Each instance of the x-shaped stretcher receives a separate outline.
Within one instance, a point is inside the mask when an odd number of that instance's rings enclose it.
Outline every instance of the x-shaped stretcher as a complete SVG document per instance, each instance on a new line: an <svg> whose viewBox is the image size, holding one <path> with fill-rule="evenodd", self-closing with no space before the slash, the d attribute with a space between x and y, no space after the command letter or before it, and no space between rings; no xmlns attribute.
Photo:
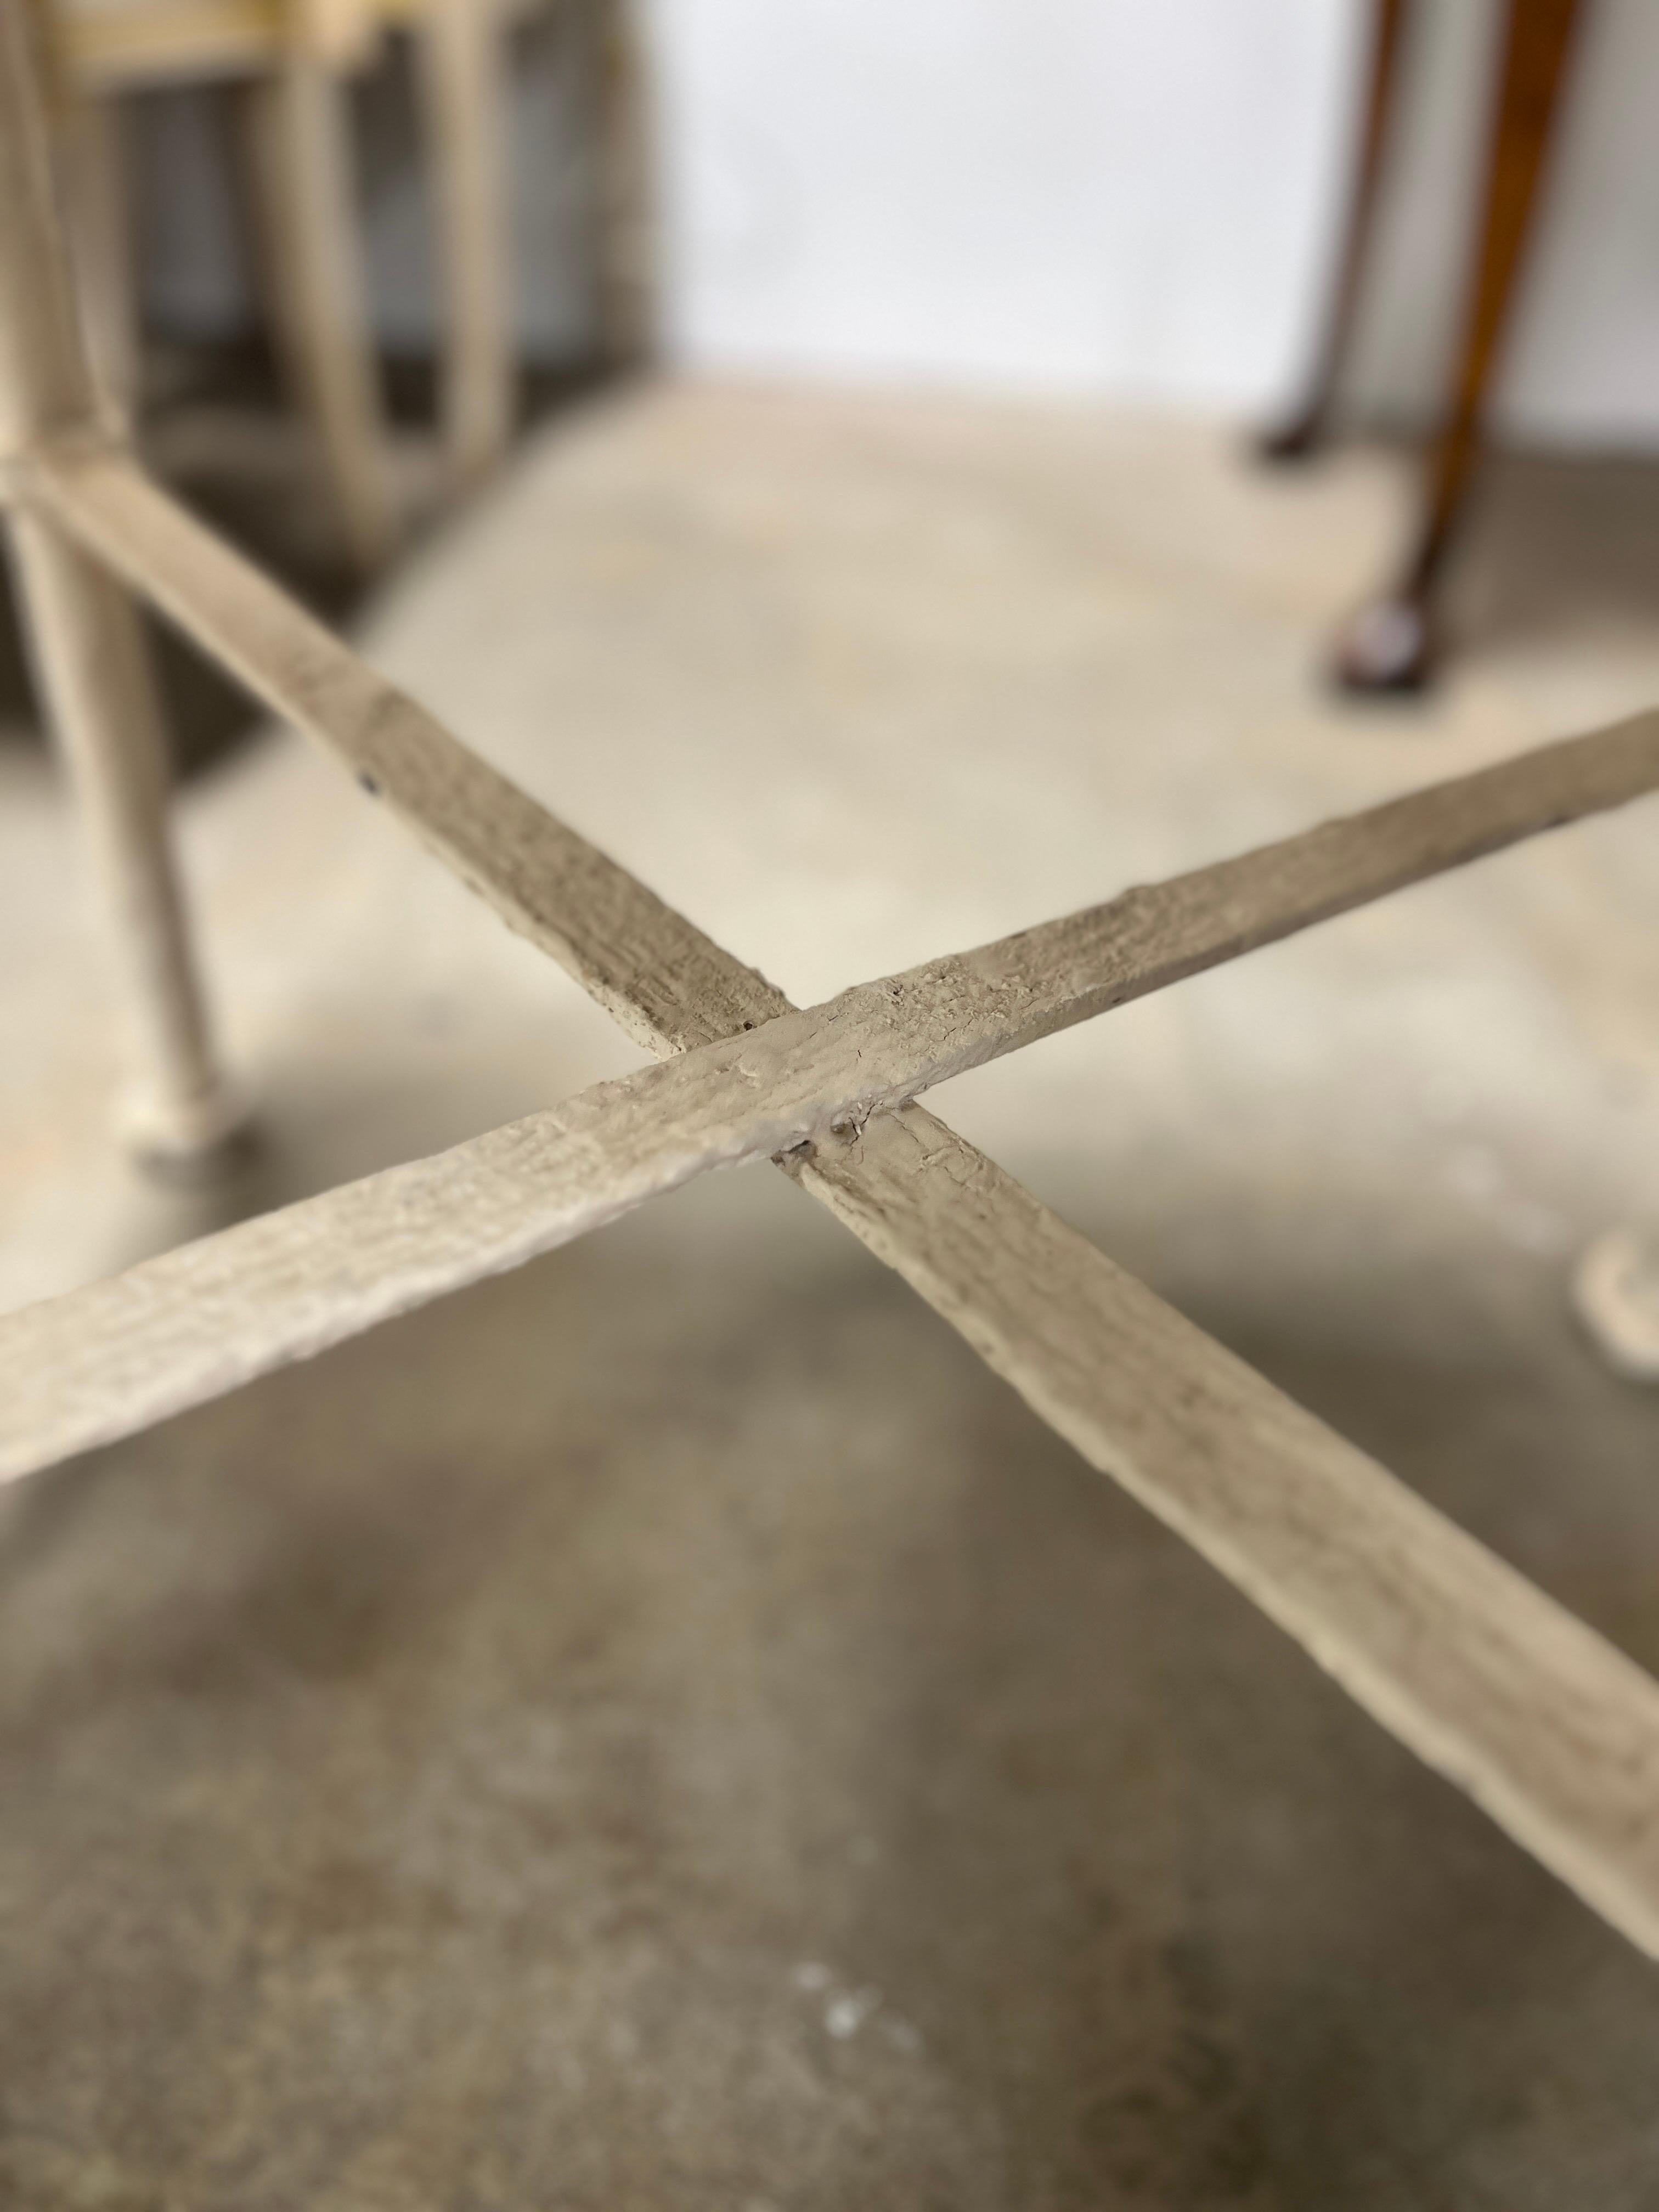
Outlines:
<svg viewBox="0 0 1659 2212"><path fill-rule="evenodd" d="M155 1421L567 1241L707 1170L768 1156L907 1280L1047 1422L1202 1553L1384 1724L1648 1954L1659 1958L1659 1682L1126 1273L915 1101L933 1083L1399 888L1659 787L1659 711L1538 750L984 946L858 987L805 1012L486 764L147 480L97 414L68 299L19 0L0 3L0 417L12 527L46 688L139 936L156 1059L176 1073L176 1103L210 1132L220 1111L153 786L132 763L132 591L151 602L282 718L319 740L514 928L564 966L658 1062L469 1142L250 1221L0 1321L0 1476L16 1477Z"/></svg>

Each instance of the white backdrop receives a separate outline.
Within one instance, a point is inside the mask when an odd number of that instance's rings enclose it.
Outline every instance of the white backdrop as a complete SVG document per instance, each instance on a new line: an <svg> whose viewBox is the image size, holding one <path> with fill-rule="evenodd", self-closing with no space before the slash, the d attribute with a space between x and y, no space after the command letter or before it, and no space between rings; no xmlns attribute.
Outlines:
<svg viewBox="0 0 1659 2212"><path fill-rule="evenodd" d="M672 345L690 362L723 369L1044 388L1260 410L1292 386L1324 278L1364 41L1361 0L643 0L659 75ZM1659 442L1659 0L1589 0L1550 214L1511 355L1504 411L1525 432L1580 443ZM1408 64L1405 121L1354 382L1370 412L1414 413L1433 389L1443 353L1494 46L1492 0L1429 0Z"/></svg>
<svg viewBox="0 0 1659 2212"><path fill-rule="evenodd" d="M671 335L692 360L797 371L961 380L1230 402L1256 399L1282 380L1305 320L1307 276L1339 149L1351 9L1337 0L655 0L670 221Z"/></svg>

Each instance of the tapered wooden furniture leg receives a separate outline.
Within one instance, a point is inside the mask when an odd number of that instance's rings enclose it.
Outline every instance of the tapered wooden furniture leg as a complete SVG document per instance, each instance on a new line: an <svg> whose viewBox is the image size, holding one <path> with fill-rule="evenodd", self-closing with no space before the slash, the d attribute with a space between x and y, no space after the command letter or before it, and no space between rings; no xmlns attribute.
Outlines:
<svg viewBox="0 0 1659 2212"><path fill-rule="evenodd" d="M1417 690L1428 679L1434 657L1434 598L1457 524L1462 515L1477 453L1481 415L1528 237L1556 114L1578 0L1510 0L1472 300L1458 362L1450 413L1430 454L1425 477L1425 507L1413 549L1396 586L1354 617L1339 642L1335 668L1344 688L1368 694Z"/></svg>
<svg viewBox="0 0 1659 2212"><path fill-rule="evenodd" d="M450 479L462 490L493 471L505 454L513 420L514 368L510 334L510 286L500 24L492 0L432 0L419 35L445 314L441 355L444 433Z"/></svg>
<svg viewBox="0 0 1659 2212"><path fill-rule="evenodd" d="M113 97L73 98L60 122L59 143L85 332L97 384L107 405L125 420L133 416L138 401L140 353L131 208L119 105Z"/></svg>
<svg viewBox="0 0 1659 2212"><path fill-rule="evenodd" d="M1395 102L1399 56L1408 11L1408 0L1374 0L1373 39L1369 88L1337 270L1305 396L1294 414L1261 439L1260 452L1265 459L1285 462L1308 458L1322 444L1352 334L1374 228L1384 148Z"/></svg>
<svg viewBox="0 0 1659 2212"><path fill-rule="evenodd" d="M368 317L341 81L311 41L295 29L276 68L252 87L256 181L268 246L279 344L319 428L348 554L360 571L371 574L388 556L396 538L395 510Z"/></svg>
<svg viewBox="0 0 1659 2212"><path fill-rule="evenodd" d="M10 525L12 550L41 699L75 789L124 976L135 1071L125 1119L127 1137L142 1162L161 1171L184 1170L216 1159L245 1121L243 1101L221 1075L213 1050L167 824L167 759L153 670L135 607L125 591L47 523L20 515Z"/></svg>
<svg viewBox="0 0 1659 2212"><path fill-rule="evenodd" d="M1607 1364L1626 1379L1659 1384L1659 1227L1623 1228L1607 1232L1588 1249L1575 1272L1572 1286L1575 1310L1589 1336Z"/></svg>
<svg viewBox="0 0 1659 2212"><path fill-rule="evenodd" d="M135 1060L131 1135L143 1157L160 1166L183 1166L218 1154L243 1117L240 1104L216 1066L167 830L165 755L152 670L135 607L121 586L43 516L15 510L7 518L11 550L44 708L70 771L125 972ZM37 32L27 9L0 5L0 453L21 454L47 435L107 434L58 233L47 135L31 45Z"/></svg>
<svg viewBox="0 0 1659 2212"><path fill-rule="evenodd" d="M641 46L633 0L598 0L592 18L597 35L592 62L596 82L598 205L595 286L601 352L612 367L638 368L650 358L655 338L656 280L649 128Z"/></svg>

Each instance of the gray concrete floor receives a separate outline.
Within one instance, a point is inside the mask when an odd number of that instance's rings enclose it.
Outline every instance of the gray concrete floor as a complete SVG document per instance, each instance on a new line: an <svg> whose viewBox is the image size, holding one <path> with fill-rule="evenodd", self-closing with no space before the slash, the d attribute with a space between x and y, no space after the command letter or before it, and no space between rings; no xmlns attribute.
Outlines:
<svg viewBox="0 0 1659 2212"><path fill-rule="evenodd" d="M769 1170L714 1178L588 1242L0 1498L0 2203L106 2208L1650 2208L1659 2203L1659 1977L1368 1721L1182 1546L1073 1458L905 1291ZM1219 431L1085 410L676 388L606 404L562 425L391 590L364 631L371 653L513 773L800 997L1042 916L1659 696L1653 504L1607 468L1501 475L1461 586L1465 654L1430 708L1355 714L1310 684L1322 629L1378 569L1399 521L1393 466L1353 454L1304 479L1255 477ZM1563 1292L1571 1255L1610 1218L1659 1206L1659 821L1650 803L1355 916L950 1085L939 1108L1110 1249L1643 1660L1659 1668L1659 1399L1609 1380L1574 1336ZM273 735L191 788L182 827L233 1055L261 1094L266 1149L246 1184L216 1199L146 1190L106 1143L118 1035L72 877L71 828L40 757L0 745L0 1303L62 1289L228 1217L447 1142L633 1062L607 1024L292 740Z"/></svg>

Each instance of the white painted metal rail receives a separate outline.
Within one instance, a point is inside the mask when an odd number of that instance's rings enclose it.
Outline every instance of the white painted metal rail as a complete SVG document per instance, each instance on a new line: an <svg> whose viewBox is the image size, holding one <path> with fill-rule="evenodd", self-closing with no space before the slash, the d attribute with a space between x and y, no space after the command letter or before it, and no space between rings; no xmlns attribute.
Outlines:
<svg viewBox="0 0 1659 2212"><path fill-rule="evenodd" d="M0 407L11 526L128 624L131 610L111 578L150 600L285 718L325 744L514 927L560 961L659 1061L501 1131L257 1219L0 1322L0 1475L19 1475L132 1430L577 1235L705 1170L769 1155L933 1304L1042 1418L1203 1553L1375 1716L1649 1954L1659 1958L1659 1684L1389 1475L1173 1312L914 1101L943 1078L1398 888L1659 787L1659 713L1560 744L975 950L852 989L805 1012L476 757L155 487L98 421L71 330L41 148L33 129L22 0L0 0ZM97 684L95 669L81 703L102 740L91 775L120 775L127 702ZM193 984L170 939L137 977L194 1009L192 1081L209 1062ZM125 860L172 884L154 813L124 819ZM36 640L48 672L63 641L47 626Z"/></svg>

